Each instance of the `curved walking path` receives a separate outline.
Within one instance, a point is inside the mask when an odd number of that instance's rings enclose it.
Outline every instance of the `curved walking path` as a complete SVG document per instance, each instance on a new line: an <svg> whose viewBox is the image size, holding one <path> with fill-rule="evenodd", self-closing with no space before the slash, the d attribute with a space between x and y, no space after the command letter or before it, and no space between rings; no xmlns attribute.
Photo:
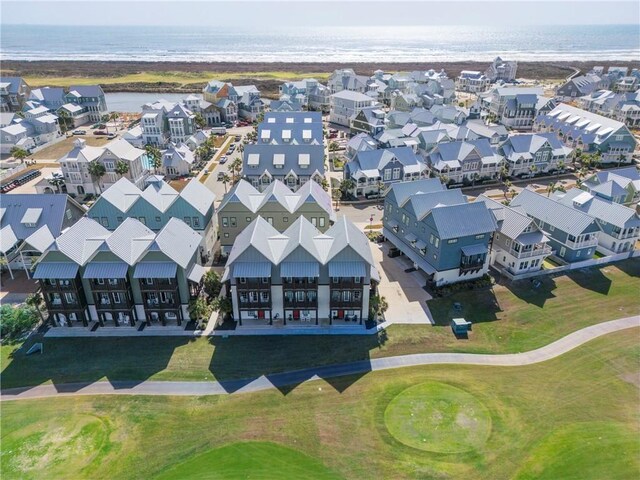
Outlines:
<svg viewBox="0 0 640 480"><path fill-rule="evenodd" d="M455 364L497 366L525 366L553 359L594 339L607 334L640 326L640 316L632 316L587 327L572 333L548 345L531 351L513 354L429 353L395 356L280 373L249 380L215 381L207 382L183 381L115 381L111 382L101 381L90 383L47 384L38 386L7 389L1 391L1 401L79 395L146 395L185 396L218 395L253 392L303 383L321 378L330 378L404 367L441 364Z"/></svg>

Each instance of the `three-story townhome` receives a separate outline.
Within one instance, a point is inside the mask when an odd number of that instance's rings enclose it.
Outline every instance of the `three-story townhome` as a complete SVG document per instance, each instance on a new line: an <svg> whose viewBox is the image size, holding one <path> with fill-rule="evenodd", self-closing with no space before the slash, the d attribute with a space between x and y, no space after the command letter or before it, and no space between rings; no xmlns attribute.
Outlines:
<svg viewBox="0 0 640 480"><path fill-rule="evenodd" d="M413 182L405 182L393 184L385 198L383 222L383 235L397 248L414 263L414 266L425 274L427 284L438 286L481 277L487 273L489 266L489 247L492 236L497 227L494 218L483 202L468 203L466 198L459 189L447 190L438 179L426 179Z"/></svg>
<svg viewBox="0 0 640 480"><path fill-rule="evenodd" d="M541 173L545 173L559 169L563 170L571 161L572 149L563 145L556 136L550 133L542 134L526 134L510 136L500 149L504 158L510 176L530 176Z"/></svg>

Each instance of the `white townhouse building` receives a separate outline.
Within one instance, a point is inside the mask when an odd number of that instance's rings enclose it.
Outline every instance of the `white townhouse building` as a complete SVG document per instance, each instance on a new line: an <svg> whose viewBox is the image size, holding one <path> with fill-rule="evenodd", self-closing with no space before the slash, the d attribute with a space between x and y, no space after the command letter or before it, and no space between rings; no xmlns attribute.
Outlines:
<svg viewBox="0 0 640 480"><path fill-rule="evenodd" d="M352 119L363 109L369 107L375 107L377 103L375 99L365 94L349 90L343 90L330 96L330 113L329 122L350 128Z"/></svg>

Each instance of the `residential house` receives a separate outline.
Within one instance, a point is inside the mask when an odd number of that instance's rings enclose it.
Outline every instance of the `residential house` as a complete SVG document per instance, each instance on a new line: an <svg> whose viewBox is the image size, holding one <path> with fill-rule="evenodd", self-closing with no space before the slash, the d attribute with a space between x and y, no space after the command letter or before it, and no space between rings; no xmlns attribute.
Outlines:
<svg viewBox="0 0 640 480"><path fill-rule="evenodd" d="M489 87L491 83L491 79L478 71L462 70L456 81L456 88L459 90L464 92L477 93L485 92Z"/></svg>
<svg viewBox="0 0 640 480"><path fill-rule="evenodd" d="M567 146L580 149L586 153L599 152L601 163L628 163L632 161L632 157L637 141L624 123L565 104L560 104L547 114L540 115L536 118L533 129L537 132L553 132Z"/></svg>
<svg viewBox="0 0 640 480"><path fill-rule="evenodd" d="M274 145L304 145L323 146L323 127L321 114L314 112L270 112L265 115L263 120L258 127L256 144L261 145L269 144Z"/></svg>
<svg viewBox="0 0 640 480"><path fill-rule="evenodd" d="M359 92L346 89L330 95L330 113L329 122L344 126L350 127L352 119L356 117L361 110L368 107L373 107L377 106L376 100L369 96Z"/></svg>
<svg viewBox="0 0 640 480"><path fill-rule="evenodd" d="M189 137L185 143L190 150L194 151L201 146L210 138L212 134L212 130L198 130L190 137Z"/></svg>
<svg viewBox="0 0 640 480"><path fill-rule="evenodd" d="M269 105L270 111L277 112L300 112L304 110L302 104L297 101L291 100L284 100L272 100Z"/></svg>
<svg viewBox="0 0 640 480"><path fill-rule="evenodd" d="M222 121L229 123L237 121L239 117L245 118L251 121L255 121L260 114L264 112L265 105L261 98L260 92L254 85L242 86L233 86L233 84L212 80L203 89L204 100L209 102L216 106L220 113Z"/></svg>
<svg viewBox="0 0 640 480"><path fill-rule="evenodd" d="M330 195L319 185L315 182L307 182L294 192L278 179L274 181L261 193L246 180L240 180L224 197L217 211L220 243L222 254L228 254L240 233L246 228L258 217L262 217L279 232L283 232L293 224L299 216L304 216L315 227L324 233L336 219Z"/></svg>
<svg viewBox="0 0 640 480"><path fill-rule="evenodd" d="M610 255L635 251L637 242L640 238L640 217L635 209L616 203L609 202L582 190L577 188L573 188L566 192L554 192L553 200L587 214L594 219L600 228L596 250L601 254Z"/></svg>
<svg viewBox="0 0 640 480"><path fill-rule="evenodd" d="M636 167L626 167L600 171L586 178L581 185L582 189L598 197L608 201L625 205L632 206L640 201L640 173Z"/></svg>
<svg viewBox="0 0 640 480"><path fill-rule="evenodd" d="M614 88L616 92L623 93L630 93L637 92L640 87L640 79L636 76L626 76L621 78L614 84Z"/></svg>
<svg viewBox="0 0 640 480"><path fill-rule="evenodd" d="M588 95L599 89L603 88L608 83L599 76L594 73L586 73L588 74L573 77L557 89L556 94L556 98L560 101L570 101L586 95Z"/></svg>
<svg viewBox="0 0 640 480"><path fill-rule="evenodd" d="M12 123L4 127L0 128L0 153L5 154L9 154L14 147L22 148L28 151L44 145L61 137L61 131L57 116L50 113L46 107L38 106L28 110L22 114L23 118L16 115L11 119Z"/></svg>
<svg viewBox="0 0 640 480"><path fill-rule="evenodd" d="M160 100L154 103L150 103L143 105L142 109L141 124L143 130L142 139L145 145L150 144L161 148L165 146L170 142L177 143L184 143L194 134L197 128L195 124L195 114L184 105L180 103L168 102L164 100Z"/></svg>
<svg viewBox="0 0 640 480"><path fill-rule="evenodd" d="M358 197L364 197L380 196L384 195L392 184L397 182L417 180L428 176L428 169L422 157L418 155L409 147L401 147L399 148L378 149L367 151L361 151L356 154L353 159L345 165L344 174L344 179L351 178L355 183L355 187L351 193Z"/></svg>
<svg viewBox="0 0 640 480"><path fill-rule="evenodd" d="M30 88L21 77L14 77L0 76L0 112L18 112L22 110L23 105L26 101L29 95Z"/></svg>
<svg viewBox="0 0 640 480"><path fill-rule="evenodd" d="M580 106L586 111L613 118L624 123L631 128L640 126L640 92L626 93L627 94L615 93L609 90L598 90L579 99Z"/></svg>
<svg viewBox="0 0 640 480"><path fill-rule="evenodd" d="M303 106L310 110L329 111L329 96L331 93L328 87L321 84L315 79L305 79L295 82L286 82L279 87L280 96L280 100L293 107L300 105L300 109L290 111L301 111ZM283 111L284 105L272 101L270 106L271 111L276 111L275 107L279 107L278 110Z"/></svg>
<svg viewBox="0 0 640 480"><path fill-rule="evenodd" d="M198 247L201 241L200 235L179 219L173 218L156 234L137 219L129 218L113 231L109 231L93 219L84 217L55 239L40 258L35 267L34 277L40 281L40 286L53 326L86 326L91 331L103 327L152 327L163 325L180 325L189 318L188 301L197 296L204 270L196 261Z"/></svg>
<svg viewBox="0 0 640 480"><path fill-rule="evenodd" d="M184 176L188 176L195 161L194 153L189 149L188 145L181 143L178 144L170 143L167 149L162 152L162 170L164 175L168 178L174 178Z"/></svg>
<svg viewBox="0 0 640 480"><path fill-rule="evenodd" d="M573 150L563 145L553 133L538 133L534 134L512 135L501 147L501 153L504 157L508 171L509 176L532 176L536 174L545 173L558 170L563 170L571 161Z"/></svg>
<svg viewBox="0 0 640 480"><path fill-rule="evenodd" d="M355 74L354 70L345 68L346 69L341 69L335 70L329 79L327 85L331 95L346 90L361 93L363 94L369 91L369 85L371 81L369 77Z"/></svg>
<svg viewBox="0 0 640 480"><path fill-rule="evenodd" d="M43 252L61 232L72 225L85 214L85 209L65 194L0 194L0 253L3 259L2 268L7 268L13 278L13 269L24 268L28 279L30 275L29 269Z"/></svg>
<svg viewBox="0 0 640 480"><path fill-rule="evenodd" d="M157 175L148 177L144 190L125 178L121 179L105 191L93 204L87 215L108 230L115 230L128 218L135 218L152 231L157 232L163 229L173 217L179 219L202 236L202 243L200 253L203 258L207 256L213 248L216 238L216 219L214 213L215 194L197 180L189 181L179 193Z"/></svg>
<svg viewBox="0 0 640 480"><path fill-rule="evenodd" d="M499 56L494 59L485 72L485 75L489 78L491 82L503 81L504 82L511 82L516 79L517 69L517 61L504 61Z"/></svg>
<svg viewBox="0 0 640 480"><path fill-rule="evenodd" d="M109 113L106 102L106 98L103 90L100 85L71 85L65 97L66 103L70 103L82 107L83 111L87 113L86 119L90 122L97 122L101 121L103 117Z"/></svg>
<svg viewBox="0 0 640 480"><path fill-rule="evenodd" d="M352 134L364 133L375 136L384 131L386 122L385 121L385 111L376 106L361 109L353 118L351 122L350 129Z"/></svg>
<svg viewBox="0 0 640 480"><path fill-rule="evenodd" d="M432 175L446 177L449 182L456 184L465 183L473 183L478 180L491 179L495 178L499 175L501 168L504 164L504 157L485 139L477 139L479 140L446 142L437 144L427 158Z"/></svg>
<svg viewBox="0 0 640 480"><path fill-rule="evenodd" d="M364 133L359 133L350 138L347 143L345 150L344 155L346 159L351 160L355 157L358 152L365 151L369 151L374 150L378 148L378 142L372 137L368 134Z"/></svg>
<svg viewBox="0 0 640 480"><path fill-rule="evenodd" d="M483 202L492 214L497 225L497 229L493 237L490 250L490 261L492 266L499 270L505 270L515 276L525 273L541 270L545 258L554 253L548 244L549 240L537 226L533 219L518 210L505 205L482 194L477 198L475 202Z"/></svg>
<svg viewBox="0 0 640 480"><path fill-rule="evenodd" d="M122 134L121 138L129 143L133 146L137 148L144 148L145 145L143 139L143 130L142 125L138 124Z"/></svg>
<svg viewBox="0 0 640 480"><path fill-rule="evenodd" d="M123 177L131 181L138 186L142 185L148 173L143 163L144 150L136 148L121 138L114 140L101 147L87 146L83 139L75 139L74 148L58 160L63 174L66 188L69 194L79 195L90 194L100 194ZM95 161L104 165L106 174L99 178L92 178L89 172L89 164ZM128 168L127 172L123 175L116 173L117 162L125 162Z"/></svg>
<svg viewBox="0 0 640 480"><path fill-rule="evenodd" d="M213 103L207 101L198 95L191 94L184 99L183 102L184 106L190 111L195 114L200 114L205 121L207 126L212 127L221 125L222 121L220 112Z"/></svg>
<svg viewBox="0 0 640 480"><path fill-rule="evenodd" d="M482 105L489 115L504 125L512 128L525 129L530 128L536 115L540 110L545 111L549 108L549 99L543 96L543 89L540 87L512 87L496 86L483 95Z"/></svg>
<svg viewBox="0 0 640 480"><path fill-rule="evenodd" d="M428 284L438 286L481 277L487 273L489 266L489 247L492 235L496 228L496 222L486 205L481 202L468 203L466 198L459 189L447 190L438 179L427 179L411 182L404 182L393 184L385 198L383 222L383 236L412 261L415 267L426 274Z"/></svg>
<svg viewBox="0 0 640 480"><path fill-rule="evenodd" d="M364 326L364 321L368 318L370 293L379 279L372 257L370 243L364 233L343 216L323 234L304 217L300 216L288 229L281 233L263 218L258 217L238 235L228 259L222 280L229 283L234 317L240 327L251 326L299 326L314 325L343 326Z"/></svg>
<svg viewBox="0 0 640 480"><path fill-rule="evenodd" d="M524 213L535 221L537 226L549 240L549 244L554 252L554 256L568 263L586 260L592 258L598 244L599 226L593 217L581 211L560 203L553 199L524 188L510 203L510 207L515 208L519 211Z"/></svg>

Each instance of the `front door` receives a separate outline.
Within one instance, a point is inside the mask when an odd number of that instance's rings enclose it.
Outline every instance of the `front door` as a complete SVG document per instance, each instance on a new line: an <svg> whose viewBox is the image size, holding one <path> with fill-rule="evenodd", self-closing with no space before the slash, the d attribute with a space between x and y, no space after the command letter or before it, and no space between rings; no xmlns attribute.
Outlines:
<svg viewBox="0 0 640 480"><path fill-rule="evenodd" d="M265 314L264 310L258 310L258 319L263 319L265 318Z"/></svg>

